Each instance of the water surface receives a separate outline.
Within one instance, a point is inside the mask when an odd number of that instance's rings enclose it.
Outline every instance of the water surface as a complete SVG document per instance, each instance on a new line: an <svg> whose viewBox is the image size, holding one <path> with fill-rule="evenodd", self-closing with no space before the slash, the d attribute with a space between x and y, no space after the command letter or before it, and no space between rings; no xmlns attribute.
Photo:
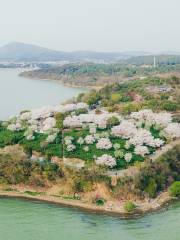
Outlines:
<svg viewBox="0 0 180 240"><path fill-rule="evenodd" d="M158 213L154 213L141 218L128 220L110 216L87 213L74 209L47 204L13 199L4 199L0 199L0 239L3 240L122 240L179 240L180 232L180 203L177 203L172 206L166 211L162 211Z"/></svg>
<svg viewBox="0 0 180 240"><path fill-rule="evenodd" d="M31 109L36 107L40 107L46 105L55 105L76 96L81 92L85 91L85 89L66 87L58 83L52 81L36 80L29 79L22 77L18 76L21 70L9 69L0 69L0 119L4 119L17 113L22 110L27 109Z"/></svg>

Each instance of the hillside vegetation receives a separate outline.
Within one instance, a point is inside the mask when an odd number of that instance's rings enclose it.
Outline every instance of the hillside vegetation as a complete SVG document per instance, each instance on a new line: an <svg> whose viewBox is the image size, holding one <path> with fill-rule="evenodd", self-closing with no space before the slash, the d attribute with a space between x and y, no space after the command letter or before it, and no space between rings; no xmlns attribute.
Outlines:
<svg viewBox="0 0 180 240"><path fill-rule="evenodd" d="M118 83L126 80L137 79L141 77L145 77L160 74L171 73L172 75L180 71L180 64L161 64L154 68L152 63L148 66L141 65L141 66L136 65L119 63L109 64L97 64L93 63L81 64L69 64L57 67L49 67L37 70L22 73L21 75L26 77L33 78L48 79L57 80L64 84L82 87L82 86L95 87L101 87L107 84L112 83Z"/></svg>
<svg viewBox="0 0 180 240"><path fill-rule="evenodd" d="M174 76L166 79L155 77L150 77L143 79L128 81L121 84L116 83L114 84L108 85L103 88L99 90L93 90L87 93L80 94L77 101L82 101L86 102L91 106L107 107L109 111L118 111L124 114L127 114L131 112L141 110L139 109L149 108L155 111L159 111L164 110L172 112L176 112L180 110L180 79Z"/></svg>

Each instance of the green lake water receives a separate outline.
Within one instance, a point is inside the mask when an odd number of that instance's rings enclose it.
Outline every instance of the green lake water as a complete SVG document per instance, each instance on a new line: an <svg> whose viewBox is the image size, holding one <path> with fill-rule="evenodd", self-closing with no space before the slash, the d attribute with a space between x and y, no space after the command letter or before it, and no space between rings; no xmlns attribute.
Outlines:
<svg viewBox="0 0 180 240"><path fill-rule="evenodd" d="M120 217L116 217L105 215L99 215L80 211L76 209L63 207L39 202L32 202L21 200L0 198L0 240L122 240L180 240L180 203L174 204L167 209L156 213L150 214L140 218L134 219L121 219Z"/></svg>

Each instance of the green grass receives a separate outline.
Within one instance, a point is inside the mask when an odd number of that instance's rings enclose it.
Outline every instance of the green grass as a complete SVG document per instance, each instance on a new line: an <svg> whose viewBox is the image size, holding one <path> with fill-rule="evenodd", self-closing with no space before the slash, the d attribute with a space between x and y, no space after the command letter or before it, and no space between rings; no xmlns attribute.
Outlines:
<svg viewBox="0 0 180 240"><path fill-rule="evenodd" d="M24 194L27 194L33 196L44 195L46 193L42 192L37 192L29 191L25 191Z"/></svg>
<svg viewBox="0 0 180 240"><path fill-rule="evenodd" d="M0 127L0 148L2 148L8 145L11 145L19 143L24 137L24 131L14 132L11 131L6 128Z"/></svg>

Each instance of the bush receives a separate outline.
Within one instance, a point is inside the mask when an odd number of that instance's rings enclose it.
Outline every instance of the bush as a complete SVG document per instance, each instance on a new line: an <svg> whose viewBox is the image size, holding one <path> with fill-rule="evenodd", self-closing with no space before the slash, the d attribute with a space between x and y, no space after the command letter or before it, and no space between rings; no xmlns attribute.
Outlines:
<svg viewBox="0 0 180 240"><path fill-rule="evenodd" d="M180 195L180 181L176 181L174 182L173 182L169 188L169 190L170 194L174 197L179 197Z"/></svg>
<svg viewBox="0 0 180 240"><path fill-rule="evenodd" d="M121 95L118 93L112 93L111 96L111 100L113 103L117 103L120 102L121 98Z"/></svg>
<svg viewBox="0 0 180 240"><path fill-rule="evenodd" d="M96 205L99 206L103 206L105 203L105 199L101 198L97 198L95 201Z"/></svg>
<svg viewBox="0 0 180 240"><path fill-rule="evenodd" d="M44 183L48 181L52 181L58 178L63 176L63 173L58 165L51 163L47 161L41 162L36 161L32 161L21 155L16 153L12 155L10 154L1 154L0 157L0 175L1 179L6 181L7 183L11 184L28 183L33 184L37 186L41 185L42 181Z"/></svg>
<svg viewBox="0 0 180 240"><path fill-rule="evenodd" d="M90 183L89 182L84 180L78 180L80 179L74 181L74 191L77 192L85 192L89 190L90 190Z"/></svg>
<svg viewBox="0 0 180 240"><path fill-rule="evenodd" d="M110 128L119 124L119 119L117 117L113 116L111 117L107 120L107 126Z"/></svg>
<svg viewBox="0 0 180 240"><path fill-rule="evenodd" d="M63 130L63 123L65 116L63 113L57 113L55 116L56 124L56 128L60 129L58 130Z"/></svg>
<svg viewBox="0 0 180 240"><path fill-rule="evenodd" d="M132 201L129 201L125 203L124 208L127 212L133 212L135 210L136 206Z"/></svg>
<svg viewBox="0 0 180 240"><path fill-rule="evenodd" d="M157 185L155 180L154 179L150 179L147 186L144 190L149 196L150 198L154 198L156 195L157 189Z"/></svg>
<svg viewBox="0 0 180 240"><path fill-rule="evenodd" d="M80 108L82 109L78 109L75 111L76 115L84 114L88 113L88 110L84 108Z"/></svg>

